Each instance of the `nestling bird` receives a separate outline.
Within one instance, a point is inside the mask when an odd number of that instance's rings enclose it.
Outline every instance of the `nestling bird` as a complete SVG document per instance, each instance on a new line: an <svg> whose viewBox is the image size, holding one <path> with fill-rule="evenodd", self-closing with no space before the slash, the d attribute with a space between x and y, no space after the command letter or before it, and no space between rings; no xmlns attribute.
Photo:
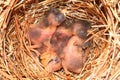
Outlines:
<svg viewBox="0 0 120 80"><path fill-rule="evenodd" d="M54 33L52 38L51 39L52 51L50 52L51 54L51 56L49 56L50 59L45 68L48 72L52 72L60 70L62 68L62 64L60 55L62 52L64 48L67 44L68 41L72 35L71 28L69 27L70 28L66 28L66 26L62 24L62 25L58 27L55 33ZM57 55L51 58L52 54L53 55L55 54Z"/></svg>
<svg viewBox="0 0 120 80"><path fill-rule="evenodd" d="M51 59L50 59L45 68L45 70L46 70L50 73L60 70L62 67L62 63L60 57L57 56L53 58Z"/></svg>
<svg viewBox="0 0 120 80"><path fill-rule="evenodd" d="M65 15L64 17L63 13L59 12L61 11L55 8L52 8L50 9L45 13L44 18L41 23L37 24L33 24L31 25L31 29L29 30L29 34L32 45L33 43L33 48L39 48L44 45L44 46L48 46L46 47L50 46L50 42L49 42L58 25L60 25L65 19Z"/></svg>
<svg viewBox="0 0 120 80"><path fill-rule="evenodd" d="M87 34L87 30L90 29L90 25L87 21L83 20L79 21L81 22L77 22L72 25L73 29L73 35L68 42L66 47L64 49L62 55L61 53L62 57L62 63L63 69L64 69L66 74L70 74L70 72L79 73L80 73L80 72L83 67L87 57L84 50L83 51L83 47L88 47L89 45L89 43L84 43L87 38L88 38Z"/></svg>
<svg viewBox="0 0 120 80"><path fill-rule="evenodd" d="M90 24L86 21L82 20L79 22L77 22L72 25L73 29L71 30L73 30L72 34L73 36L67 40L66 46L65 44L64 47L65 47L64 49L62 45L61 47L63 48L63 51L59 51L61 53L57 53L57 56L55 58L51 59L51 60L47 66L47 70L50 72L53 72L59 70L61 67L61 63L62 65L62 66L64 69L66 74L70 74L70 72L79 73L80 73L81 69L82 69L87 57L87 54L84 52L86 52L86 48L90 46L89 45L90 43L88 42L84 43L87 38L88 38L87 34L87 30L90 29ZM59 47L58 49L59 41L58 41L55 40L60 40L58 39L59 37L63 37L64 36L57 35L54 40L53 42L56 41L56 42L57 44L56 43L57 50L59 50L60 46ZM63 32L67 32L70 37L70 35L66 30L64 31L65 30L62 28L57 31L59 32ZM64 45L64 39L62 42L62 40L59 42L63 43ZM65 36L66 33L64 33ZM87 51L88 53L90 52L88 51ZM61 39L63 38L59 38ZM56 38L57 36L57 39Z"/></svg>
<svg viewBox="0 0 120 80"><path fill-rule="evenodd" d="M51 43L52 47L56 53L60 54L63 50L63 49L67 44L68 41L72 35L71 27L67 28L66 27L65 25L62 25L58 27L55 33L54 33L52 38L51 39Z"/></svg>

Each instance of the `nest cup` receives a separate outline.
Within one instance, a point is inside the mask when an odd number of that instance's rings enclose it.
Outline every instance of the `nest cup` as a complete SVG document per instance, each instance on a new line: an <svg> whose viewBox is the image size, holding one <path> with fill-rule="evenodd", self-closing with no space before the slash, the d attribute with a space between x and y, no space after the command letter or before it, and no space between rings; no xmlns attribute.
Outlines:
<svg viewBox="0 0 120 80"><path fill-rule="evenodd" d="M104 79L109 80L119 80L120 78L120 70L119 72L120 64L120 24L120 1L116 0L112 2L108 0L85 0L81 1L77 0L48 0L40 1L42 0L37 0L29 1L31 0L23 1L18 1L10 0L12 1L7 3L6 5L4 0L1 4L2 4L0 8L0 17L1 21L0 26L1 29L0 32L0 79L3 80L7 79L14 80L20 79L21 80L40 80L44 79L46 80L53 79L57 80L59 79L64 80L68 79L75 80L77 79L84 80L88 79L89 80L95 79L96 80ZM31 43L28 35L28 31L30 24L35 24L41 22L41 21L44 16L44 13L51 7L56 8L62 11L66 17L66 25L68 20L70 25L71 24L76 20L86 20L91 23L92 28L87 32L92 36L87 40L91 40L90 52L88 55L88 59L85 64L80 74L74 74L73 72L72 76L69 76L64 73L64 69L57 72L55 72L49 76L40 62L38 58L33 57L31 53L31 47L30 49ZM35 53L38 53L37 49ZM1 15L6 15L4 16Z"/></svg>

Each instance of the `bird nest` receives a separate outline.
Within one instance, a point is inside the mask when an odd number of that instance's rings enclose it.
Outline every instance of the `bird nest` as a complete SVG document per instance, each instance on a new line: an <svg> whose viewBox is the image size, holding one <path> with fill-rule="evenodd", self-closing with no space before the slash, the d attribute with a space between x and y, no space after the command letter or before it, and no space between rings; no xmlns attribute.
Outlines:
<svg viewBox="0 0 120 80"><path fill-rule="evenodd" d="M22 1L16 0L3 0L1 1L0 2L0 80L7 80L5 79L16 80L47 80L51 79L54 80L64 80L68 79L73 80L79 79L77 80L119 80L120 78L120 25L120 1L118 0L43 0L45 1L39 0L20 0ZM46 11L51 7L57 8L63 12L67 19L68 20L72 22L73 19L78 19L76 20L82 19L86 20L90 22L92 26L92 30L89 30L89 34L92 36L88 39L92 41L91 43L90 52L88 56L88 59L85 64L80 74L76 74L68 75L65 74L63 69L59 71L52 73L48 75L41 63L36 58L31 55L30 49L31 43L28 34L28 29L30 24L36 23L40 22L43 16L45 11Z"/></svg>

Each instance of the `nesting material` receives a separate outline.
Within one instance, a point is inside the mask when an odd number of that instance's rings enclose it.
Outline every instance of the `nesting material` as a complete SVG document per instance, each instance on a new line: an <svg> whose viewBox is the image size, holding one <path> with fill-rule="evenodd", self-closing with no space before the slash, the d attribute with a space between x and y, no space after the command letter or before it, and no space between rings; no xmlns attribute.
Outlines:
<svg viewBox="0 0 120 80"><path fill-rule="evenodd" d="M120 1L118 0L111 1L109 0L86 0L82 1L76 0L43 0L45 1L33 0L34 1L28 0L24 1L24 0L19 1L13 0L1 0L0 3L0 79L5 80L3 79L18 80L16 79L25 80L35 80L40 79L40 80L44 79L47 80L52 79L59 80L57 79L64 80L69 79L74 80L78 79L83 80L93 80L91 79L100 80L119 80L120 78L120 69L119 71L120 65L120 13ZM49 73L44 69L44 65L40 62L39 58L37 58L31 53L31 49L34 53L39 53L39 50L37 50L31 47L31 42L28 33L29 28L31 24L36 24L40 22L43 18L44 13L51 7L56 8L60 10L66 17L66 23L64 24L68 24L67 21L70 22L68 26L75 22L73 21L76 20L86 20L91 23L92 27L88 32L88 34L92 35L86 40L86 42L90 40L91 40L91 44L90 51L87 58L88 58L80 73L78 74L73 73L70 75L66 75L64 69L58 71L51 74L47 74Z"/></svg>

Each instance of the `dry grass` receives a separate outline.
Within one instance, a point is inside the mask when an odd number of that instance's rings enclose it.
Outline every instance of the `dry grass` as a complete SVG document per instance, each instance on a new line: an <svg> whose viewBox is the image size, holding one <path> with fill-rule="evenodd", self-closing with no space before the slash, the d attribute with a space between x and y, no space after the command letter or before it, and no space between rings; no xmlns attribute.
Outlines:
<svg viewBox="0 0 120 80"><path fill-rule="evenodd" d="M63 80L67 79L74 80L78 79L83 80L119 80L120 78L120 1L118 0L86 0L82 1L78 0L47 0L39 2L39 0L33 0L33 2L27 2L28 0L27 1L23 0L19 1L20 0L1 0L0 3L0 80L50 80L48 79L55 80ZM49 9L49 7L55 7L61 9L68 19L84 19L90 21L92 24L92 29L88 32L93 35L89 38L92 40L91 53L89 54L89 58L85 65L82 72L79 75L73 74L73 76L66 76L63 70L59 71L47 76L47 72L44 69L39 61L35 57L34 58L30 52L30 45L31 47L30 42L27 32L30 24L39 22L43 16L42 16L47 9Z"/></svg>

